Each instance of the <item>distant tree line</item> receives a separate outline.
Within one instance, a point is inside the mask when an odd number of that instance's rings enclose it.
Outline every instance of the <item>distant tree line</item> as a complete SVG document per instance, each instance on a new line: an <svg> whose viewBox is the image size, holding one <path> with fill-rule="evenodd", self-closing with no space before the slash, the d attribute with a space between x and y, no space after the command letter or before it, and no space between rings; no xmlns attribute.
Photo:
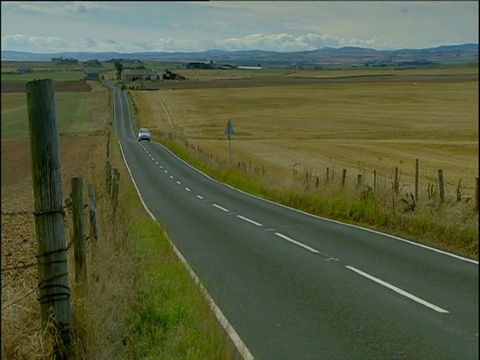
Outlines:
<svg viewBox="0 0 480 360"><path fill-rule="evenodd" d="M79 60L74 58L65 58L62 57L58 58L52 58L52 62L53 62L57 65L65 65L78 64Z"/></svg>
<svg viewBox="0 0 480 360"><path fill-rule="evenodd" d="M213 69L213 65L211 63L197 62L188 62L186 66L187 69Z"/></svg>

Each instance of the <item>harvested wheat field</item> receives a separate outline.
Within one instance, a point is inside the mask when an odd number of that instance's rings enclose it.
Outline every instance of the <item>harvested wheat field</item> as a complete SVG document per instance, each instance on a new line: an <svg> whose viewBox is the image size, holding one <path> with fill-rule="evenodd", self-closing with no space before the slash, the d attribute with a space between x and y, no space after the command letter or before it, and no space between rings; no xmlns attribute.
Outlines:
<svg viewBox="0 0 480 360"><path fill-rule="evenodd" d="M417 71L407 76L377 76L341 78L325 81L310 78L274 80L223 80L220 86L215 86L215 81L198 81L195 88L181 89L181 81L169 88L163 83L164 88L154 91L133 91L134 104L142 126L151 128L154 138L168 133L176 135L212 157L227 161L229 154L229 143L224 133L227 120L231 119L235 132L232 138L232 152L233 164L242 163L263 168L268 176L288 185L293 181L293 174L308 174L324 179L328 168L330 178L339 179L346 168L347 182L354 183L361 173L367 185L372 186L374 170L377 175L377 184L391 184L395 167L398 168L401 192L414 192L415 160L419 159L419 197L426 197L430 185L438 186L438 170L442 168L447 196L453 197L459 184L464 197L474 197L475 180L478 175L478 74L462 74L457 71L423 75Z"/></svg>

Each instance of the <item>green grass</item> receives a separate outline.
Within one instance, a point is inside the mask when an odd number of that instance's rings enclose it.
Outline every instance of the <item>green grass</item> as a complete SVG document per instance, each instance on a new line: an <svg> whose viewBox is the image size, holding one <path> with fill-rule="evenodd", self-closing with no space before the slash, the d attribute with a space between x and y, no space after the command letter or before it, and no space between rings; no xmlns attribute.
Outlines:
<svg viewBox="0 0 480 360"><path fill-rule="evenodd" d="M136 285L136 304L133 309L134 315L131 331L130 347L129 351L134 358L163 359L233 359L233 352L226 339L226 335L217 322L199 290L187 273L184 266L174 254L168 241L163 235L161 227L152 220L136 219L132 226L130 234L135 240L136 257L139 258Z"/></svg>
<svg viewBox="0 0 480 360"><path fill-rule="evenodd" d="M131 290L135 295L128 323L122 325L128 327L127 344L122 358L133 359L219 359L223 360L234 359L237 355L224 331L213 314L201 291L174 252L171 244L160 225L147 215L129 178L124 176L120 186L121 190L119 210L124 228L119 233L127 234L129 243L133 244L134 272L134 282ZM115 143L115 156L119 159L118 146ZM127 173L122 162L120 172Z"/></svg>
<svg viewBox="0 0 480 360"><path fill-rule="evenodd" d="M57 123L59 135L101 130L101 124L93 124L91 108L95 99L96 94L84 92L75 93L61 92L55 93L55 100L57 115ZM17 93L3 93L1 100L2 107L1 112L1 131L2 135L28 135L28 117L26 95Z"/></svg>
<svg viewBox="0 0 480 360"><path fill-rule="evenodd" d="M72 81L83 80L85 77L85 73L80 69L72 70L46 70L34 71L33 73L19 74L14 74L2 73L1 78L2 81L12 81L27 82L31 81L35 79L52 79L55 81Z"/></svg>

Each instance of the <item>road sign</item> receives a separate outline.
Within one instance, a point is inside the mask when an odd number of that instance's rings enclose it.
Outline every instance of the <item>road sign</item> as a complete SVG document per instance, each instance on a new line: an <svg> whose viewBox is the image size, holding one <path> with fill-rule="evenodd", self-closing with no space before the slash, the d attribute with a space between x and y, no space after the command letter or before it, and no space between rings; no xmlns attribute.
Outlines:
<svg viewBox="0 0 480 360"><path fill-rule="evenodd" d="M234 130L230 119L229 119L225 130L225 134L226 134L230 136L230 135L234 135Z"/></svg>
<svg viewBox="0 0 480 360"><path fill-rule="evenodd" d="M233 162L232 161L231 148L231 135L235 134L234 133L234 130L230 119L229 119L224 133L228 135L229 145L229 163Z"/></svg>

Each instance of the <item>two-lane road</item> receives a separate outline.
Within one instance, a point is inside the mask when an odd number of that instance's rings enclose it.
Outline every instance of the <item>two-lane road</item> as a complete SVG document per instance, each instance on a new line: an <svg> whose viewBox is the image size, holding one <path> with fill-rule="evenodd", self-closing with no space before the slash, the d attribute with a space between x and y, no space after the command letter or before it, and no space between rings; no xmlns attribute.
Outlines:
<svg viewBox="0 0 480 360"><path fill-rule="evenodd" d="M478 262L462 258L380 233L323 219L254 197L215 181L185 163L157 142L138 142L132 128L126 95L113 88L115 111L115 127L124 158L141 197L149 211L162 223L177 249L181 252L255 359L478 359Z"/></svg>

